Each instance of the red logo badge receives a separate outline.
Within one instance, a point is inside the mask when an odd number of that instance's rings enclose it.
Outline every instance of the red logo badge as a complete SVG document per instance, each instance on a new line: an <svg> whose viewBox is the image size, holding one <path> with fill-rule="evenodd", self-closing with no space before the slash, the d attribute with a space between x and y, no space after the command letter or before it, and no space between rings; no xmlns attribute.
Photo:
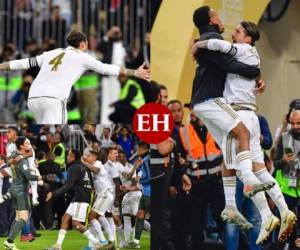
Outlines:
<svg viewBox="0 0 300 250"><path fill-rule="evenodd" d="M143 141L150 144L156 144L161 142L167 139L172 133L174 125L173 118L172 114L168 108L163 105L156 103L149 103L144 105L139 109L136 112L133 119L133 128L137 136Z"/></svg>

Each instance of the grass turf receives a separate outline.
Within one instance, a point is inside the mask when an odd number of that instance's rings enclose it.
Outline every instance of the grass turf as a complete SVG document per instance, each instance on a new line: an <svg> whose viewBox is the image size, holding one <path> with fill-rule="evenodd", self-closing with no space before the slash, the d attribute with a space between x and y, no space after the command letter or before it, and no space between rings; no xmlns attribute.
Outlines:
<svg viewBox="0 0 300 250"><path fill-rule="evenodd" d="M54 245L57 239L57 237L58 231L38 231L43 235L40 237L36 238L33 242L27 243L21 243L19 240L19 235L15 242L18 249L23 250L42 250L47 247ZM87 247L87 239L78 232L73 230L69 230L67 234L64 241L62 246L63 250L82 250L86 245ZM149 233L143 232L141 240L141 250L149 250L150 248L150 237ZM0 244L0 249L4 249L3 245L2 245L6 238L0 238L1 246Z"/></svg>

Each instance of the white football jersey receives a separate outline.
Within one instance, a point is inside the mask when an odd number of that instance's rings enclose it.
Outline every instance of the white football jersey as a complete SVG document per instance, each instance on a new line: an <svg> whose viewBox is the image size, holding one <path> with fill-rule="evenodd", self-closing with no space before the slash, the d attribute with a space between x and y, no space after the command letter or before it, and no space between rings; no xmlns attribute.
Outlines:
<svg viewBox="0 0 300 250"><path fill-rule="evenodd" d="M228 73L226 79L224 92L223 94L228 103L249 103L256 104L255 87L256 84L255 79L250 80L244 77L236 74L232 74ZM243 43L236 43L232 44L227 41L216 39L209 39L207 46L208 49L222 52L233 56L237 61L242 62L249 65L260 67L260 58L256 48L249 44Z"/></svg>
<svg viewBox="0 0 300 250"><path fill-rule="evenodd" d="M105 64L97 60L88 54L70 46L65 49L60 48L47 52L45 52L41 55L32 58L20 60L10 62L10 69L19 69L21 63L23 69L27 69L31 67L37 66L41 67L39 73L31 85L29 92L29 98L45 96L57 98L62 101L66 100L69 96L72 87L85 71L91 70L101 74L118 76L119 74L120 67L115 65Z"/></svg>
<svg viewBox="0 0 300 250"><path fill-rule="evenodd" d="M122 172L120 176L120 177L122 184L127 185L131 185L132 183L132 181L125 178L122 174L123 172L128 173L130 173L132 171L133 167L133 165L127 162L125 166L123 166ZM134 172L133 177L136 177L136 173L135 174Z"/></svg>
<svg viewBox="0 0 300 250"><path fill-rule="evenodd" d="M104 164L104 167L108 173L110 178L109 177L110 185L111 186L113 186L113 190L115 191L115 184L113 180L115 178L121 177L120 176L119 172L116 166L116 163L109 160Z"/></svg>
<svg viewBox="0 0 300 250"><path fill-rule="evenodd" d="M13 142L8 142L6 146L6 153L7 157L10 157L13 153L17 151L17 148L15 143Z"/></svg>
<svg viewBox="0 0 300 250"><path fill-rule="evenodd" d="M107 190L114 191L114 184L113 186L110 180L111 178L105 167L104 167L100 161L96 161L94 165L93 166L100 169L101 170L97 173L92 173L93 177L94 184L96 192L96 194L99 194Z"/></svg>
<svg viewBox="0 0 300 250"><path fill-rule="evenodd" d="M131 179L126 179L121 173L120 179L121 177L121 181L123 185L131 186L133 184ZM122 173L124 172L129 173L131 172L134 166L131 164L127 162L125 166L123 166L123 170ZM127 193L126 194L126 195L131 197L133 196L140 195L140 192L142 191L131 191ZM136 172L135 172L132 177L136 177Z"/></svg>
<svg viewBox="0 0 300 250"><path fill-rule="evenodd" d="M32 156L28 158L27 158L29 162L30 167L34 169L35 167L36 169L35 160L35 152L33 148L29 139L27 138L25 139L29 142L30 146L30 149L32 149L33 155L34 156Z"/></svg>
<svg viewBox="0 0 300 250"><path fill-rule="evenodd" d="M116 170L117 171L121 181L121 184L125 184L123 183L122 174L123 170L124 172L124 167L120 162L116 161L114 166Z"/></svg>

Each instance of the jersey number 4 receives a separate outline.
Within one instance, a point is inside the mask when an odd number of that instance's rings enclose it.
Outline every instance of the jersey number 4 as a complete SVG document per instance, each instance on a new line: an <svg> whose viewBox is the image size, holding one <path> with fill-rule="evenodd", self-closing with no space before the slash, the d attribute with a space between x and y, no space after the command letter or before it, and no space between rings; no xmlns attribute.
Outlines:
<svg viewBox="0 0 300 250"><path fill-rule="evenodd" d="M49 65L53 65L52 69L51 70L53 71L57 71L58 69L58 67L61 63L62 65L62 60L65 54L65 52L64 52L62 53L61 53L50 61L49 64Z"/></svg>

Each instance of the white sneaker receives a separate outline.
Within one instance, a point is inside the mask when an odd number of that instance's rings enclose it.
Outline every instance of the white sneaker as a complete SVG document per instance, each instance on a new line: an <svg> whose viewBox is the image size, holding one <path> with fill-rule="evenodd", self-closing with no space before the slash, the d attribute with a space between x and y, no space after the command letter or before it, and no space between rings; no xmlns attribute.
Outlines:
<svg viewBox="0 0 300 250"><path fill-rule="evenodd" d="M254 226L249 222L247 221L245 217L241 214L237 208L232 206L226 206L222 212L221 215L221 219L225 222L227 222L232 223L237 225L243 230L248 230L252 228Z"/></svg>
<svg viewBox="0 0 300 250"><path fill-rule="evenodd" d="M4 246L6 250L19 250L15 245L14 243L10 243L6 240L3 244L3 246Z"/></svg>
<svg viewBox="0 0 300 250"><path fill-rule="evenodd" d="M126 248L133 249L140 249L141 248L140 243L138 240L134 239L133 241L127 244Z"/></svg>
<svg viewBox="0 0 300 250"><path fill-rule="evenodd" d="M286 241L288 237L289 237L292 232L297 221L297 217L296 216L292 211L288 210L285 215L285 216L282 217L281 222L280 233L279 231L278 239L281 243L282 242Z"/></svg>
<svg viewBox="0 0 300 250"><path fill-rule="evenodd" d="M62 247L58 245L56 245L43 249L46 250L62 250Z"/></svg>
<svg viewBox="0 0 300 250"><path fill-rule="evenodd" d="M261 226L260 232L256 241L257 246L258 245L264 242L269 236L275 228L279 226L280 222L280 221L276 216L272 214L273 215L268 216L268 217L265 223L262 223Z"/></svg>

